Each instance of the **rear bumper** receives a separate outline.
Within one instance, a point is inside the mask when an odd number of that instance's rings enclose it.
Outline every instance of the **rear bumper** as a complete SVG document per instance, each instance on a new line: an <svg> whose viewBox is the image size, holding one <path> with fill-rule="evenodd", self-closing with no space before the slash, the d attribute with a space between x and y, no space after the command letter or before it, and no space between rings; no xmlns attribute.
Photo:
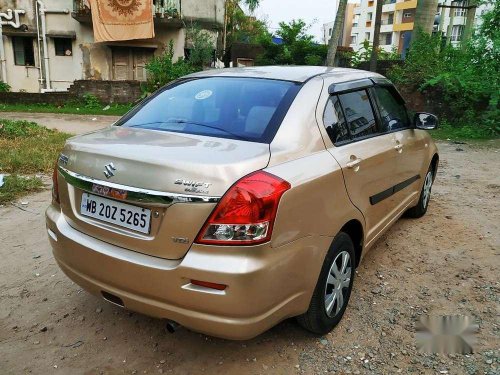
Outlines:
<svg viewBox="0 0 500 375"><path fill-rule="evenodd" d="M192 330L229 339L248 339L256 336L284 319L301 314L307 310L325 254L331 242L331 238L315 236L306 237L273 249L269 244L252 247L234 248L193 245L184 258L177 260L168 260L142 254L112 245L89 236L72 228L65 220L58 207L50 206L46 212L47 228L55 259L66 275L89 292L102 297L102 292L108 292L122 299L125 308L155 317L171 319ZM189 282L193 279L228 285L225 291L218 291L194 286Z"/></svg>

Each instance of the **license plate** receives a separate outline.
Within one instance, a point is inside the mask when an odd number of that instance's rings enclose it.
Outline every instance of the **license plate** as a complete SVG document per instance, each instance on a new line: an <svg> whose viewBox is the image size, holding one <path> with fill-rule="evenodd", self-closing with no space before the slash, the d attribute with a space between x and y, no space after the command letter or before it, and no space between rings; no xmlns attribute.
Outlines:
<svg viewBox="0 0 500 375"><path fill-rule="evenodd" d="M86 193L82 193L81 210L81 214L90 217L101 220L105 222L112 223L118 226L126 228L143 233L148 234L150 230L151 210L124 203Z"/></svg>

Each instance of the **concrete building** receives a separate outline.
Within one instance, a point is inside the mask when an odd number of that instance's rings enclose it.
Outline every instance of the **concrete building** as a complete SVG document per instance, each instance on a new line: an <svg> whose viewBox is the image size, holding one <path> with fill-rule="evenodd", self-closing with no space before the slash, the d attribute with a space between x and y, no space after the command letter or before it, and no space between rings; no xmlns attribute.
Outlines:
<svg viewBox="0 0 500 375"><path fill-rule="evenodd" d="M404 56L406 50L409 46L413 31L417 0L381 0L385 2L382 8L382 23L380 33L380 47L387 52L396 51ZM350 41L343 45L352 47L356 51L361 49L365 40L373 44L375 16L377 0L361 0L356 5L351 15L346 14L345 24L351 24ZM435 32L440 32L454 45L458 45L462 38L467 18L468 12L474 12L470 18L477 25L480 21L480 16L489 6L481 5L477 9L471 10L439 7L436 11L436 19ZM468 1L440 0L439 4L447 6L468 6Z"/></svg>
<svg viewBox="0 0 500 375"><path fill-rule="evenodd" d="M409 44L414 24L414 18L417 4L417 0L385 0L382 9L382 22L380 34L380 47L388 52L394 49L401 53ZM375 16L377 0L361 0L354 9L352 19L345 20L352 23L350 46L356 51L361 49L365 40L373 44Z"/></svg>
<svg viewBox="0 0 500 375"><path fill-rule="evenodd" d="M2 43L0 43L0 79L9 84L14 91L38 92L67 90L74 80L84 79L99 80L137 80L141 81L146 79L145 63L155 55L161 54L172 40L174 44L174 59L184 56L190 45L186 41L186 29L193 21L212 34L214 41L219 41L224 22L224 0L153 0L155 39L95 43L93 35L92 16L85 0L1 0L0 5L0 36Z"/></svg>
<svg viewBox="0 0 500 375"><path fill-rule="evenodd" d="M468 1L439 0L440 6L438 12L438 16L435 23L434 32L438 32L449 41L452 45L457 46L459 45L463 37L465 29L465 25L472 19L474 23L474 28L481 24L481 17L483 13L493 6L484 3L476 8L464 9L448 8L445 6L462 6L465 8L468 6Z"/></svg>
<svg viewBox="0 0 500 375"><path fill-rule="evenodd" d="M341 33L339 45L344 46L349 45L351 37L351 33L353 13L356 6L356 4L352 3L348 3L346 8L345 21L343 27L342 33ZM322 29L323 33L323 42L326 46L330 39L331 35L333 31L334 23L336 22L332 21L331 22L324 24Z"/></svg>

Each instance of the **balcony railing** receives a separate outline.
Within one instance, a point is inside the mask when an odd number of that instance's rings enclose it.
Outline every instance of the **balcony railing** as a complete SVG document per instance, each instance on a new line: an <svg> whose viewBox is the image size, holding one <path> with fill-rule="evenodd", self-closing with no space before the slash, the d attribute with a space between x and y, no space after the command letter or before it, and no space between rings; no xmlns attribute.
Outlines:
<svg viewBox="0 0 500 375"><path fill-rule="evenodd" d="M180 20L181 16L181 0L152 0L153 6L153 16L157 19L162 19L162 23L164 22L163 20ZM90 9L88 6L88 1L84 0L74 0L73 17L77 20L81 22L91 22L91 14Z"/></svg>
<svg viewBox="0 0 500 375"><path fill-rule="evenodd" d="M181 0L153 0L153 11L155 16L159 18L176 19L180 18L181 14Z"/></svg>

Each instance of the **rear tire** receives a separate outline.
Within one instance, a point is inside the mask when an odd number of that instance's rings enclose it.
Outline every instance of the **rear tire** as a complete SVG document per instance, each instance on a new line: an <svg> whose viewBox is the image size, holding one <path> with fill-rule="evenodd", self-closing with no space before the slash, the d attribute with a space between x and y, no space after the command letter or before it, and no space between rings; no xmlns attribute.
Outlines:
<svg viewBox="0 0 500 375"><path fill-rule="evenodd" d="M406 216L412 218L419 218L425 215L427 211L430 199L432 189L432 185L434 180L434 171L432 165L431 165L426 175L418 203L415 207L410 208L406 213Z"/></svg>
<svg viewBox="0 0 500 375"><path fill-rule="evenodd" d="M355 272L355 253L353 241L347 233L340 232L335 238L327 254L319 276L318 281L307 312L297 318L300 325L307 330L316 334L325 334L331 331L341 320L348 304L353 284Z"/></svg>

